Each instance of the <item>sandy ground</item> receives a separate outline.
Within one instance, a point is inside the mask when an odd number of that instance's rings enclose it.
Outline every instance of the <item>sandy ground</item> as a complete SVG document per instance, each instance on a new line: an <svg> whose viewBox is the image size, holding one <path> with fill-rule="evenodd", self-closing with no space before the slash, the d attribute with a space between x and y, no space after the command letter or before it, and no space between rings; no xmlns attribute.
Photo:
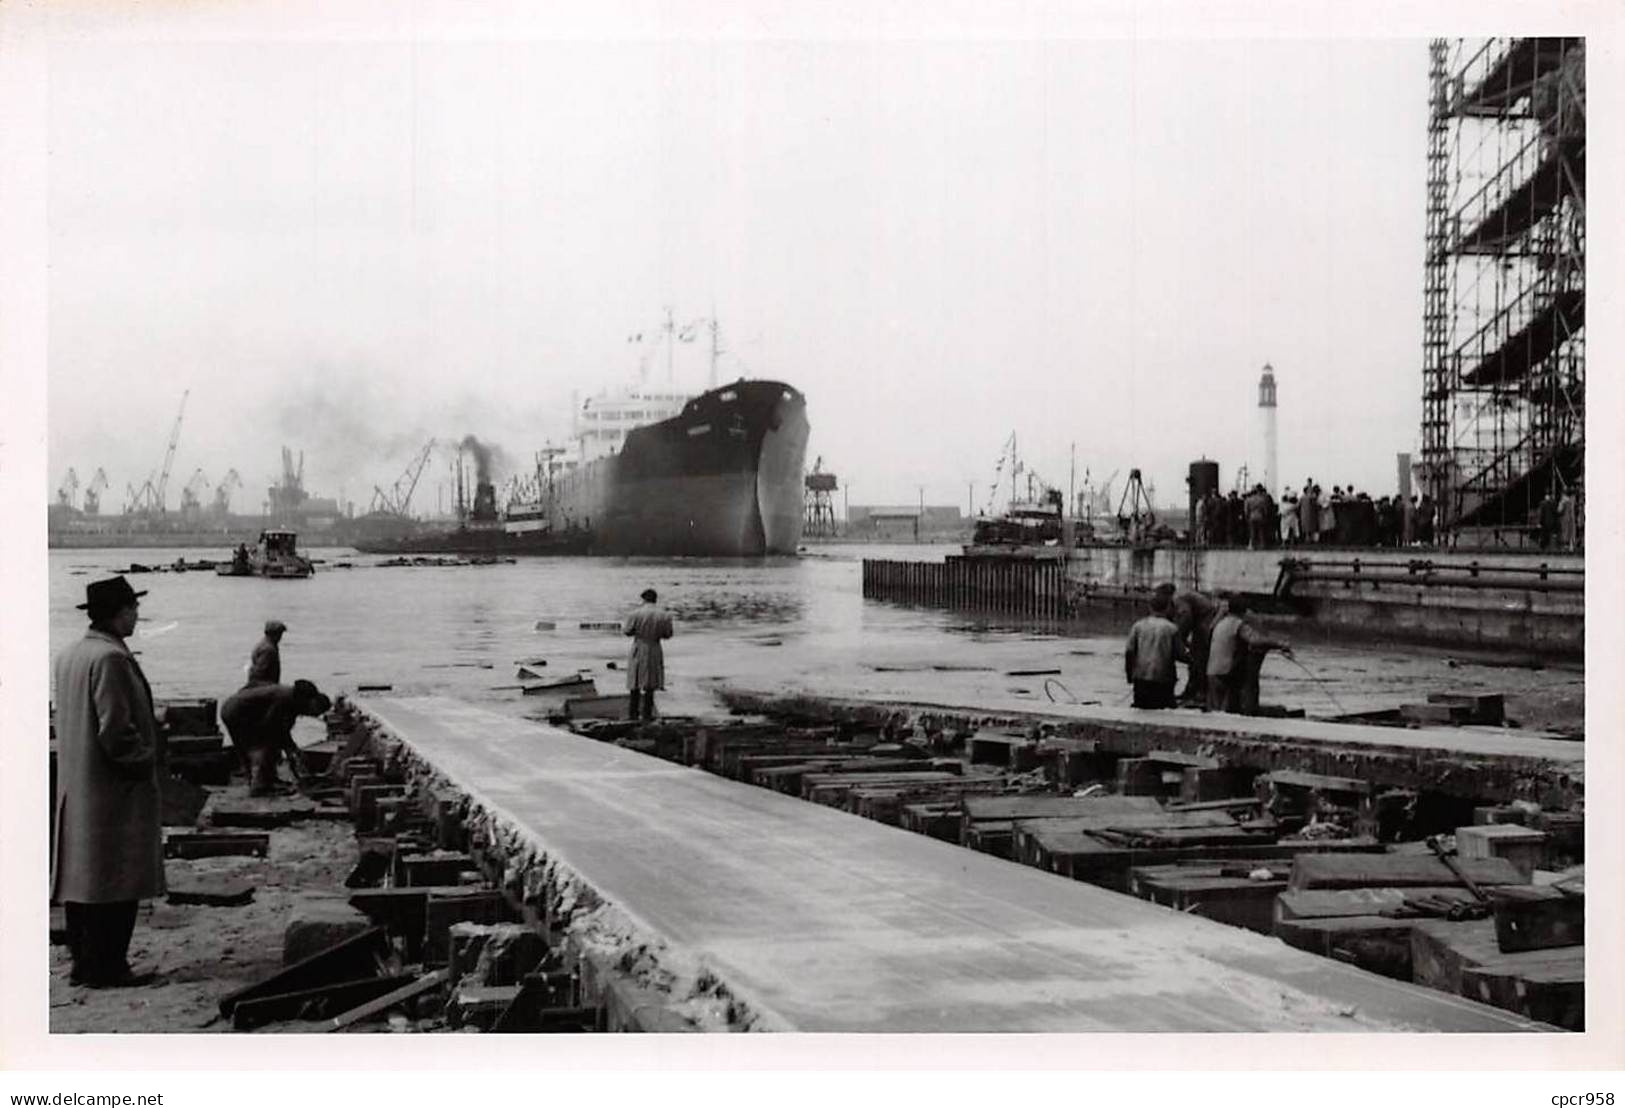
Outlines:
<svg viewBox="0 0 1625 1108"><path fill-rule="evenodd" d="M253 902L239 907L174 906L162 901L142 905L130 950L130 963L138 970L157 970L161 980L143 988L100 990L71 986L68 979L71 960L65 947L50 948L49 1026L52 1033L230 1031L229 1021L217 1020L219 998L281 969L283 932L297 896L320 892L344 896L342 884L356 861L354 830L347 822L311 821L271 830L268 858L235 857L166 861L166 876L172 886L205 878L244 880L257 886ZM245 786L238 784L215 792L231 800L246 795Z"/></svg>
<svg viewBox="0 0 1625 1108"><path fill-rule="evenodd" d="M967 637L872 647L860 652L769 637L748 648L683 656L687 644L674 641L668 648L668 668L678 672L661 706L669 714L702 714L714 710L713 691L722 684L757 690L803 691L821 695L924 703L980 697L990 702L1027 699L1037 711L1058 700L1127 707L1132 695L1122 673L1122 640L1118 636L1082 638L991 631ZM1584 672L1573 668L1524 669L1488 666L1438 653L1340 648L1309 643L1296 648L1296 662L1273 653L1266 661L1262 683L1264 702L1302 709L1312 718L1393 708L1437 692L1500 692L1507 696L1507 718L1522 729L1580 734L1584 729ZM1017 675L1015 671L1060 670L1058 674Z"/></svg>

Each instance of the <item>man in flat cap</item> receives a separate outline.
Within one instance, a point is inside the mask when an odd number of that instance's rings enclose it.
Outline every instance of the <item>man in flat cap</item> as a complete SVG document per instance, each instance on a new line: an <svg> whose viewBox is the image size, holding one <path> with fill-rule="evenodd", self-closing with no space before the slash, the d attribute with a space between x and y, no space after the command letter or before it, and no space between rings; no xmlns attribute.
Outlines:
<svg viewBox="0 0 1625 1108"><path fill-rule="evenodd" d="M73 961L71 980L74 984L100 988L150 984L155 974L133 972L126 959L140 901L165 894L160 814L159 735L149 684L125 641L137 627L140 596L122 576L88 584L84 605L91 623L84 637L59 654L54 666L58 773L51 868L51 902L63 904Z"/></svg>
<svg viewBox="0 0 1625 1108"><path fill-rule="evenodd" d="M631 720L641 719L654 720L654 691L664 688L663 640L673 636L672 616L657 604L657 591L649 587L641 593L642 604L624 621L622 629L625 636L633 638L627 669Z"/></svg>
<svg viewBox="0 0 1625 1108"><path fill-rule="evenodd" d="M253 648L246 685L250 686L259 685L275 685L280 683L281 668L280 663L280 642L287 626L280 620L271 619L264 624L264 638Z"/></svg>

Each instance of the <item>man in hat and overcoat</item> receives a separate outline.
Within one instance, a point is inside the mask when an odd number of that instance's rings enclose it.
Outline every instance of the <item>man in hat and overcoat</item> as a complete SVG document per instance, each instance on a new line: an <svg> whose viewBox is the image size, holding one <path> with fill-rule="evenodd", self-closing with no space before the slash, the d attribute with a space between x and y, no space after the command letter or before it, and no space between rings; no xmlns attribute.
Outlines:
<svg viewBox="0 0 1625 1108"><path fill-rule="evenodd" d="M657 591L651 588L643 590L641 597L643 603L623 623L623 634L634 639L628 662L629 717L634 720L654 718L654 692L664 688L663 640L672 637L673 627L670 614L657 604Z"/></svg>
<svg viewBox="0 0 1625 1108"><path fill-rule="evenodd" d="M134 973L126 959L140 901L165 894L160 813L160 745L150 686L126 643L138 621L139 596L122 576L88 584L84 605L91 623L84 637L58 655L54 667L57 778L50 900L63 905L73 960L71 982L92 987L120 987L151 983L155 975Z"/></svg>
<svg viewBox="0 0 1625 1108"><path fill-rule="evenodd" d="M271 619L264 624L264 636L253 649L246 683L250 686L279 684L281 674L279 645L287 626L281 620Z"/></svg>

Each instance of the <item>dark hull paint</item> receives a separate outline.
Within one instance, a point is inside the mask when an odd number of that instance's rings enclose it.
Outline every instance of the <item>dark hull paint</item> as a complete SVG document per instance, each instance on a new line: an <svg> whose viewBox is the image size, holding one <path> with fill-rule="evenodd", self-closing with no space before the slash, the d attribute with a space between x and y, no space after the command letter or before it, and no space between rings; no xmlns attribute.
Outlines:
<svg viewBox="0 0 1625 1108"><path fill-rule="evenodd" d="M752 556L795 553L801 537L803 520L803 468L809 428L802 394L779 382L751 380L712 390L690 402L678 417L630 432L621 453L584 466L562 490L554 526L567 520L584 526L593 533L593 552L607 555Z"/></svg>

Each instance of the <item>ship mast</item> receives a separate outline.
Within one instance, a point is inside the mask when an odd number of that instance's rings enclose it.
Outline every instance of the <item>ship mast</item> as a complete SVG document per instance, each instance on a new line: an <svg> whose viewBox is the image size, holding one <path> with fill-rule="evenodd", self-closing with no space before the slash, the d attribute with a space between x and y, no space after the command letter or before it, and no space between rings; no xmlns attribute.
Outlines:
<svg viewBox="0 0 1625 1108"><path fill-rule="evenodd" d="M713 390L718 386L718 376L717 371L721 352L720 343L720 327L713 307L713 315L709 321L709 328L711 337L710 366L708 389Z"/></svg>

